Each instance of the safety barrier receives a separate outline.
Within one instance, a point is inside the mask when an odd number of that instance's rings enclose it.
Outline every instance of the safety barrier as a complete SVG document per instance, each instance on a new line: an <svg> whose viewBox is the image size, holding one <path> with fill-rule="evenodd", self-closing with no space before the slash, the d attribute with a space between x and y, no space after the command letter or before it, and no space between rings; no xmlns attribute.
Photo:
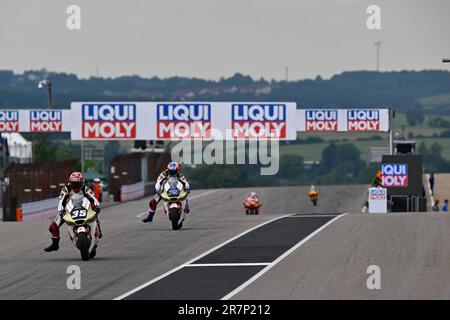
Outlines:
<svg viewBox="0 0 450 320"><path fill-rule="evenodd" d="M128 199L128 195L122 196L124 186L137 184L143 182L144 196L152 194L154 190L153 186L159 173L164 170L167 164L171 159L171 154L166 152L162 153L146 152L148 153L133 153L117 156L111 161L109 177L109 192L113 197L113 201L124 201Z"/></svg>
<svg viewBox="0 0 450 320"><path fill-rule="evenodd" d="M121 190L121 202L126 201L132 200L144 197L145 186L144 182L139 182L134 184L128 185L122 185Z"/></svg>
<svg viewBox="0 0 450 320"><path fill-rule="evenodd" d="M58 200L60 198L52 198L48 199L34 202L23 203L21 208L22 220L23 222L36 221L48 220L54 218L57 212Z"/></svg>
<svg viewBox="0 0 450 320"><path fill-rule="evenodd" d="M4 221L16 221L18 216L17 213L17 208L23 208L23 204L36 203L50 199L54 199L58 197L62 187L66 183L70 173L74 171L77 160L52 161L37 163L21 164L13 163L8 166L5 171L3 205L3 217Z"/></svg>

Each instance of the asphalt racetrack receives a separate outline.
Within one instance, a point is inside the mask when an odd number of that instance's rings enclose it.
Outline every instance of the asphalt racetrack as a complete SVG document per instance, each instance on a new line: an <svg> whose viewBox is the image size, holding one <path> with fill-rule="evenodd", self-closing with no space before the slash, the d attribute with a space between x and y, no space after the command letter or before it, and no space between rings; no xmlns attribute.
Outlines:
<svg viewBox="0 0 450 320"><path fill-rule="evenodd" d="M450 298L448 272L450 265L448 250L450 242L450 218L442 214L408 214L372 215L359 213L366 191L365 186L320 186L319 206L314 208L307 197L307 187L256 188L263 198L263 213L258 216L245 216L242 207L243 196L254 189L197 190L192 193L190 205L192 213L188 215L182 230L173 231L168 220L159 209L152 224L144 224L140 220L147 208L148 198L105 208L101 214L104 236L99 245L97 257L93 261L81 262L78 250L69 242L65 225L61 229L61 247L58 252L46 253L42 249L49 244L48 222L22 223L0 223L0 299L256 299L426 298ZM366 268L373 263L381 268L381 290L368 290ZM66 283L68 277L67 268L72 265L81 267L81 290L68 290Z"/></svg>

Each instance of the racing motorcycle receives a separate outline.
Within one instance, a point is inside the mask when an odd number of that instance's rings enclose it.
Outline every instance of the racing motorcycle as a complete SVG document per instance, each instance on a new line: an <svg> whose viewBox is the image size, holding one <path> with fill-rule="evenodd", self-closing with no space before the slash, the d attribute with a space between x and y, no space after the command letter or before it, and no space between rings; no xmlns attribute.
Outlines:
<svg viewBox="0 0 450 320"><path fill-rule="evenodd" d="M99 240L99 231L97 221L97 213L91 209L91 204L87 198L83 198L82 203L75 206L72 200L69 201L66 206L66 212L63 219L67 224L70 239L79 250L83 261L86 261L95 257L96 255L96 250Z"/></svg>
<svg viewBox="0 0 450 320"><path fill-rule="evenodd" d="M314 206L317 206L318 200L318 193L319 195L318 191L310 191L308 194Z"/></svg>
<svg viewBox="0 0 450 320"><path fill-rule="evenodd" d="M173 230L178 230L182 228L185 217L184 206L184 201L188 195L184 190L183 184L175 177L170 177L164 185L161 197L164 201L163 206L165 214L168 215L170 221L171 221Z"/></svg>
<svg viewBox="0 0 450 320"><path fill-rule="evenodd" d="M244 204L246 215L258 215L259 213L260 208L262 205L260 202L259 198L253 197L248 197L244 202Z"/></svg>

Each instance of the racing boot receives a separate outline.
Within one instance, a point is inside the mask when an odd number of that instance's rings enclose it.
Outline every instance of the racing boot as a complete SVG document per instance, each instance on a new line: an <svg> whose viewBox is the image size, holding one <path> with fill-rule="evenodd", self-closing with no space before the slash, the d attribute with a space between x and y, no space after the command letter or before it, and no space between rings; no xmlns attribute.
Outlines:
<svg viewBox="0 0 450 320"><path fill-rule="evenodd" d="M184 211L186 214L190 213L190 209L188 204L188 200L186 200L185 205Z"/></svg>
<svg viewBox="0 0 450 320"><path fill-rule="evenodd" d="M92 259L96 256L96 253L97 245L95 245L92 251L89 255L89 258Z"/></svg>
<svg viewBox="0 0 450 320"><path fill-rule="evenodd" d="M150 210L148 212L148 216L144 219L141 221L145 223L149 222L152 222L155 212Z"/></svg>
<svg viewBox="0 0 450 320"><path fill-rule="evenodd" d="M98 236L100 240L103 236L100 223L100 220L97 219L97 224L99 232L99 235Z"/></svg>
<svg viewBox="0 0 450 320"><path fill-rule="evenodd" d="M52 238L52 244L48 247L44 249L44 251L49 252L55 251L59 250L59 244L60 238Z"/></svg>

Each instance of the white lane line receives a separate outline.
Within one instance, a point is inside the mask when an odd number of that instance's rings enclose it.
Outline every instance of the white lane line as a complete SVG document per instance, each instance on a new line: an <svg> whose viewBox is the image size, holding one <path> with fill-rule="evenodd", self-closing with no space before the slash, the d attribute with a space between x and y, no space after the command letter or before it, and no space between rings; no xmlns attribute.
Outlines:
<svg viewBox="0 0 450 320"><path fill-rule="evenodd" d="M214 190L209 190L194 196L188 198L189 201L206 196L207 195L220 191L224 190L222 189L212 189ZM147 210L146 212L140 213L135 217L142 218L148 214ZM162 206L161 206L155 211L158 212L164 209L163 208Z"/></svg>
<svg viewBox="0 0 450 320"><path fill-rule="evenodd" d="M295 214L296 213L284 215L267 221L249 229L226 241L207 251L202 254L175 268L161 275L126 293L114 299L115 300L121 300L154 283L160 280L181 269L186 266L191 264L191 263L200 259L212 252L231 242L244 235L254 230L272 222Z"/></svg>
<svg viewBox="0 0 450 320"><path fill-rule="evenodd" d="M241 266L267 266L271 264L272 263L269 262L265 263L218 263L192 264L187 265L184 267L214 267Z"/></svg>
<svg viewBox="0 0 450 320"><path fill-rule="evenodd" d="M434 195L432 194L430 182L430 175L428 174L426 175L427 181L428 189L430 197L431 203L431 207L435 206L434 205Z"/></svg>
<svg viewBox="0 0 450 320"><path fill-rule="evenodd" d="M305 243L321 231L340 218L350 213L344 213L344 214L337 216L333 219L323 225L298 243L290 249L280 256L269 265L247 281L222 298L221 300L227 300L229 299L244 289L263 275L267 272L286 257Z"/></svg>
<svg viewBox="0 0 450 320"><path fill-rule="evenodd" d="M308 218L325 217L335 217L339 215L334 214L336 215L326 215L316 214L312 214L310 215L295 215L287 217L289 218Z"/></svg>

